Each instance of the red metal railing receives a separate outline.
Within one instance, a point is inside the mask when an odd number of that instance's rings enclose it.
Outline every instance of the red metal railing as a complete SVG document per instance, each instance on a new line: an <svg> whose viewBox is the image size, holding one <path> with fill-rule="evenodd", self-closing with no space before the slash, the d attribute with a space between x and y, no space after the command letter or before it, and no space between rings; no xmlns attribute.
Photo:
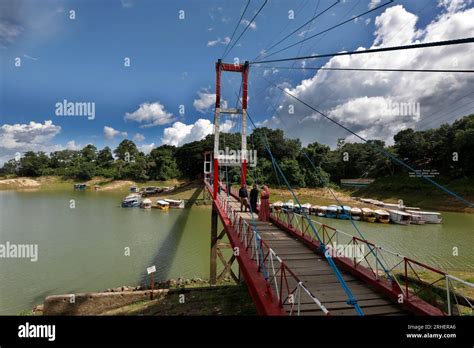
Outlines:
<svg viewBox="0 0 474 348"><path fill-rule="evenodd" d="M472 300L454 290L454 283L467 287L474 288L474 284L463 280L430 266L386 249L373 243L311 219L311 222L316 229L322 243L326 245L326 252L330 253L333 258L350 259L353 269L362 268L369 271L364 273L375 282L391 282L395 288L398 288L404 300L420 297L442 309L447 315L458 314L463 314L459 304L470 309L472 315ZM273 220L293 231L297 232L300 236L318 246L319 241L314 234L310 225L309 218L291 211L279 210L273 210L271 216ZM437 289L433 286L444 280L443 287ZM427 282L423 277L430 279L436 277L434 281ZM453 311L453 300L455 301L456 311ZM351 253L345 252L352 248Z"/></svg>
<svg viewBox="0 0 474 348"><path fill-rule="evenodd" d="M225 213L231 224L234 228L240 241L245 246L245 251L256 264L258 270L265 279L267 287L267 294L272 300L277 301L279 306L285 308L289 315L299 315L302 311L301 307L303 300L303 296L316 306L309 306L309 310L320 309L325 315L329 315L329 312L316 296L314 296L304 284L296 275L276 253L260 236L256 227L249 223L234 209L230 203L230 198L224 195L217 195L215 203L219 205ZM212 194L212 188L207 181L205 183L207 188ZM235 189L231 188L232 195L239 195Z"/></svg>

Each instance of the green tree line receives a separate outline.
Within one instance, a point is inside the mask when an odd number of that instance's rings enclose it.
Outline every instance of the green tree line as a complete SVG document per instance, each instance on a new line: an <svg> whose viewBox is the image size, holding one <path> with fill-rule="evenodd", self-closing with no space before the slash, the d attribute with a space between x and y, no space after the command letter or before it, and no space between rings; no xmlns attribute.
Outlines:
<svg viewBox="0 0 474 348"><path fill-rule="evenodd" d="M381 148L417 168L435 170L443 177L451 179L474 176L474 115L469 115L451 124L444 124L438 128L421 131L410 129L400 131L394 137L394 145L388 147L383 141L371 140L366 143L349 143L342 139L338 140L337 148L333 149L326 145L315 142L303 147L299 139L285 138L283 131L279 129L257 128L247 138L248 149L257 151L257 166L248 168L247 174L249 183L255 182L279 185L281 180L277 175L266 146L267 141L274 157L278 162L291 184L296 187L320 187L331 183L338 183L341 178L377 178L396 174L406 171L382 154ZM205 151L213 151L214 135L209 135L202 140L191 142L178 147L165 145L155 148L148 154L141 152L132 140L124 140L113 150L107 146L100 150L90 144L79 150L62 150L49 153L28 151L24 153L18 161L13 159L5 163L0 170L0 176L12 175L34 177L52 175L83 180L87 180L95 176L100 176L117 179L129 179L138 181L155 180L167 180L176 178L191 179L201 178L203 173L203 155ZM222 133L220 139L220 148L240 149L241 136L237 133ZM229 181L239 182L240 174L240 167L228 167L227 171L221 168L221 176L227 177Z"/></svg>

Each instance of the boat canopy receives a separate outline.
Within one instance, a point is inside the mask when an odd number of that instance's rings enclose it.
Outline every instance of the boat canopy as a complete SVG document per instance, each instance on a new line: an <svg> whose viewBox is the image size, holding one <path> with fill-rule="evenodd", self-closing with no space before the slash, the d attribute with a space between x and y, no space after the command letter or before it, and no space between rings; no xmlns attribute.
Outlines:
<svg viewBox="0 0 474 348"><path fill-rule="evenodd" d="M160 205L169 205L169 203L164 200L157 200L157 202L156 203Z"/></svg>

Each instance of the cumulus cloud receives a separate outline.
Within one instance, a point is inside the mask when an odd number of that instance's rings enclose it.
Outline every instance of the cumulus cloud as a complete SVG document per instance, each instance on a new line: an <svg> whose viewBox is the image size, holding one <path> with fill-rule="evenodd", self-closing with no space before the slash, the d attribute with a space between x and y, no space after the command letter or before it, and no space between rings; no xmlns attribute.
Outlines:
<svg viewBox="0 0 474 348"><path fill-rule="evenodd" d="M215 40L211 40L207 42L207 47L211 47L215 46L219 44L223 45L227 45L230 41L230 37L225 36L224 39L218 38Z"/></svg>
<svg viewBox="0 0 474 348"><path fill-rule="evenodd" d="M176 122L170 127L164 129L162 140L162 143L170 145L179 146L193 141L197 141L205 138L208 134L212 134L214 127L210 120L206 119L198 119L195 123L191 124L185 124L181 122ZM221 132L229 132L233 126L233 122L231 120L227 120L221 124L220 129Z"/></svg>
<svg viewBox="0 0 474 348"><path fill-rule="evenodd" d="M81 149L81 146L77 144L76 143L74 140L71 140L67 142L66 147L67 150L77 150Z"/></svg>
<svg viewBox="0 0 474 348"><path fill-rule="evenodd" d="M127 137L128 136L127 132L122 132L117 130L113 128L108 126L104 126L103 132L106 139L110 140L117 136Z"/></svg>
<svg viewBox="0 0 474 348"><path fill-rule="evenodd" d="M194 108L199 112L205 114L211 110L214 107L216 99L216 95L215 93L211 93L206 90L202 90L197 93L199 97L199 98L194 100L193 103ZM222 99L221 100L221 107L223 108L227 108L227 101Z"/></svg>
<svg viewBox="0 0 474 348"><path fill-rule="evenodd" d="M42 151L46 152L55 151L62 148L58 145L51 144L51 140L58 134L61 132L61 127L53 124L52 120L46 120L43 124L32 121L27 124L3 124L0 128L0 164L14 157L17 152L22 153L28 151Z"/></svg>
<svg viewBox="0 0 474 348"><path fill-rule="evenodd" d="M12 43L23 33L24 29L21 25L17 24L5 19L0 19L0 44L5 45L5 46Z"/></svg>
<svg viewBox="0 0 474 348"><path fill-rule="evenodd" d="M135 141L140 142L144 141L145 140L145 136L139 133L136 133L133 138Z"/></svg>
<svg viewBox="0 0 474 348"><path fill-rule="evenodd" d="M159 102L152 103L146 103L140 104L139 108L135 111L131 113L126 113L124 119L134 121L143 124L139 127L145 128L148 127L159 126L171 123L175 119L172 113L167 112L164 106Z"/></svg>
<svg viewBox="0 0 474 348"><path fill-rule="evenodd" d="M437 126L441 123L454 120L459 114L448 114L455 107L450 104L466 94L474 84L474 78L468 74L442 73L358 72L325 71L319 70L312 77L303 80L295 86L286 86L288 92L316 107L335 120L366 138L380 139L393 144L393 135L405 128L423 129ZM455 12L443 12L424 28L417 28L417 16L409 12L400 4L387 9L375 19L375 29L372 47L391 46L421 42L439 41L472 36L474 29L474 9L466 9ZM333 57L324 66L330 68L405 68L428 69L444 68L449 69L461 68L472 69L472 45L458 45L449 47L421 49L375 54ZM317 141L332 145L336 143L337 138L348 137L349 133L306 107L291 97L283 95L280 115L285 125L280 125L271 118L263 122L268 126L283 127L290 136L298 137L305 143ZM390 111L393 105L407 105L419 106L419 113L399 114ZM447 110L440 119L434 120L429 116L440 110ZM275 98L279 95L274 88L269 98ZM289 113L290 106L294 107L294 113ZM468 102L470 98L464 98L463 103ZM348 140L355 140L352 136Z"/></svg>
<svg viewBox="0 0 474 348"><path fill-rule="evenodd" d="M381 0L371 0L368 6L370 10L371 9L372 9L378 6L379 4L380 6Z"/></svg>
<svg viewBox="0 0 474 348"><path fill-rule="evenodd" d="M138 146L138 150L146 154L148 154L156 147L154 143L150 143L152 144L144 144L140 146Z"/></svg>

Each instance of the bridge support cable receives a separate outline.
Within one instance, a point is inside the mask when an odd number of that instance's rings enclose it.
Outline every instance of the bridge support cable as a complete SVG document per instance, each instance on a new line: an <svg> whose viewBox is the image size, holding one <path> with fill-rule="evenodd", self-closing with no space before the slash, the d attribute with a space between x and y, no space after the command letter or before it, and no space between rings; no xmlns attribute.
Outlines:
<svg viewBox="0 0 474 348"><path fill-rule="evenodd" d="M374 68L339 68L317 67L295 67L291 66L287 67L275 66L274 68L272 65L271 69L286 70L302 70L317 71L321 70L325 71L354 71L377 72L414 72L437 73L474 73L474 70L458 69L396 69Z"/></svg>
<svg viewBox="0 0 474 348"><path fill-rule="evenodd" d="M333 7L340 3L340 0L336 0L334 3L316 15L316 14L311 18L303 24L280 40L268 48L264 49L264 50L261 54L254 58L254 62L255 61L262 56L263 56L269 51L275 47L303 28L307 25L315 20L328 11Z"/></svg>
<svg viewBox="0 0 474 348"><path fill-rule="evenodd" d="M232 41L238 28L241 23L243 18L250 3L250 0L248 0L248 1L243 11L239 20L236 25L232 34L230 40L227 44L223 53L221 59L223 59L227 52L230 44Z"/></svg>
<svg viewBox="0 0 474 348"><path fill-rule="evenodd" d="M474 37L468 37L459 39L431 42L407 45L386 47L376 48L370 48L370 49L354 51L338 52L323 54L304 56L285 58L269 60L257 61L250 62L251 65L255 65L287 61L302 60L333 57L335 56L354 55L365 54L383 52L398 51L403 50L423 48L449 46L470 43L474 43Z"/></svg>
<svg viewBox="0 0 474 348"><path fill-rule="evenodd" d="M417 170L411 166L377 145L369 142L369 141L347 127L318 110L296 96L287 91L269 80L264 78L268 82L275 87L283 92L287 95L298 101L307 107L348 132L364 142L368 144L382 154L396 163L406 168L413 172L417 172ZM474 207L474 204L463 197L445 187L434 180L422 174L420 176L432 184L458 200L464 203L469 207Z"/></svg>
<svg viewBox="0 0 474 348"><path fill-rule="evenodd" d="M349 19L332 26L324 30L298 41L275 52L264 56L263 59L267 58L274 55L284 51L297 45L320 35L328 32L338 27L357 19L364 16L365 15L377 10L390 4L395 0L391 0L383 4L377 6L373 8L358 15L354 16Z"/></svg>
<svg viewBox="0 0 474 348"><path fill-rule="evenodd" d="M320 237L312 221L308 216L306 212L301 208L301 203L296 195L292 189L287 179L273 155L269 146L268 140L264 132L265 146L266 150L268 153L277 170L277 173L279 173L284 181L288 189L291 193L295 200L298 204L302 212L304 217L308 222L310 226L312 231L318 240L320 244L320 249L323 254L325 258L328 262L341 286L348 297L347 304L353 306L355 310L358 315L362 316L364 315L359 305L357 300L350 289L347 285L342 275L334 261L329 253L327 253L327 248L323 241ZM249 120L255 129L258 129L250 116L247 111L247 116Z"/></svg>

